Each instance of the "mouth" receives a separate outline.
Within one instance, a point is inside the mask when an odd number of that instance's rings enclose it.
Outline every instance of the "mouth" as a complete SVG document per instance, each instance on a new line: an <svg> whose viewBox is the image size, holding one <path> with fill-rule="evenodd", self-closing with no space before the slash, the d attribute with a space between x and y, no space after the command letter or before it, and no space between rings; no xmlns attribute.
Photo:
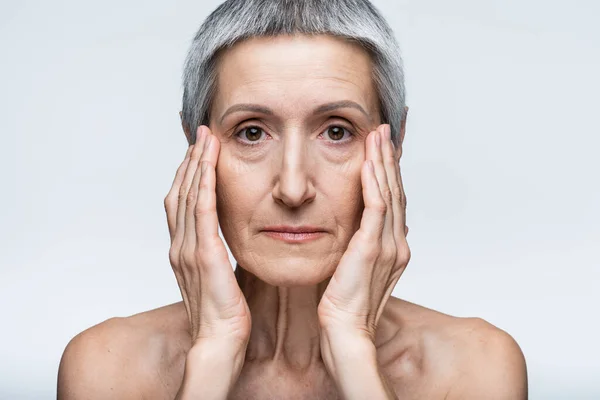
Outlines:
<svg viewBox="0 0 600 400"><path fill-rule="evenodd" d="M327 232L323 229L318 227L310 226L290 227L292 226L273 226L269 227L265 227L261 232L266 234L268 237L288 243L292 243L296 244L309 242L323 237Z"/></svg>

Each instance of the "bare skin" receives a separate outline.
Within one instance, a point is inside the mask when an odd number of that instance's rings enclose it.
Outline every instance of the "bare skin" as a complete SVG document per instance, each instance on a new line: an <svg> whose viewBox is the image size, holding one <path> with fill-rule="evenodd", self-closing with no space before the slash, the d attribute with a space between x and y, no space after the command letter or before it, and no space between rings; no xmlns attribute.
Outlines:
<svg viewBox="0 0 600 400"><path fill-rule="evenodd" d="M380 322L376 341L379 362L393 386L399 399L452 399L452 388L457 386L463 374L474 374L477 367L493 362L495 357L506 358L504 368L516 375L524 372L524 361L516 343L507 333L478 318L456 318L391 296ZM118 390L126 399L173 399L181 384L186 356L191 346L191 337L183 302L173 304L124 318L112 318L81 333L71 341L71 358L84 353L77 379L58 390L67 398L68 390L79 393L94 392L99 399ZM239 379L231 393L230 399L339 399L337 392L322 364L317 361L305 369L296 369L280 356L259 360L246 359ZM283 336L274 339L278 342L285 342L290 332L282 328Z"/></svg>
<svg viewBox="0 0 600 400"><path fill-rule="evenodd" d="M185 301L125 318L112 318L77 335L67 346L59 368L58 399L84 398L175 398L181 386L191 349L204 338L225 336L232 342L244 342L240 372L229 392L229 399L341 399L323 357L317 306L360 223L364 207L360 178L365 159L373 149L373 131L381 127L377 98L371 78L371 59L359 46L328 37L256 38L234 46L220 59L218 90L211 113L210 134L215 137L202 157L214 167L216 211L209 217L216 222L216 212L225 239L239 265L233 283L226 264L207 266L218 272L232 294L239 285L244 301L237 310L241 324L228 336L221 322L206 324L201 307L210 302L197 293L225 287L201 280L204 286L180 283L182 271L174 268ZM526 399L526 373L523 355L511 336L480 319L453 317L389 296L373 336L379 369L399 399ZM265 236L260 228L279 224L312 224L328 230L326 236L296 248ZM364 113L351 106L313 115L314 106L348 99L360 105ZM233 104L254 103L271 108L272 114L249 110L224 115ZM389 160L399 161L405 132L405 120L398 135L400 144L393 152L388 145ZM187 139L192 143L190 132L184 127ZM345 128L334 133L332 126ZM192 187L203 186L196 179ZM172 220L168 219L173 241ZM334 139L341 132L343 139Z"/></svg>

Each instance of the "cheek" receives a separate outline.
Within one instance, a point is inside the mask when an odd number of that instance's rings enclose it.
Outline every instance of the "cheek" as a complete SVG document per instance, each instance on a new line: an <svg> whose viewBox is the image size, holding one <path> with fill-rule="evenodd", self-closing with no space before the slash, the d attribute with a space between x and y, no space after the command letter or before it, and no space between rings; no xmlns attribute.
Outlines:
<svg viewBox="0 0 600 400"><path fill-rule="evenodd" d="M326 175L321 176L321 185L324 196L329 204L326 208L334 213L339 230L338 231L340 235L350 236L359 228L364 204L362 194L362 187L360 175L360 162L352 162L329 167Z"/></svg>
<svg viewBox="0 0 600 400"><path fill-rule="evenodd" d="M258 170L224 154L219 159L217 169L216 192L216 206L221 229L226 239L234 239L247 234L248 227L254 211L259 203L263 193L260 189L265 187L265 183L260 180L266 177Z"/></svg>

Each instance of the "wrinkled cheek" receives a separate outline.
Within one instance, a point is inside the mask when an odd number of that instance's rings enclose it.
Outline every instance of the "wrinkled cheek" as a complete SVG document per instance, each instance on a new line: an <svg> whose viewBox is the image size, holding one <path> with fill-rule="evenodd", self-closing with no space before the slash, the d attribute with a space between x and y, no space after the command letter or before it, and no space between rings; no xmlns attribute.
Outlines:
<svg viewBox="0 0 600 400"><path fill-rule="evenodd" d="M222 176L217 178L216 193L216 205L219 224L224 237L230 248L238 241L235 237L237 215L234 208L235 202L235 193L232 193L233 186L228 181L226 177Z"/></svg>
<svg viewBox="0 0 600 400"><path fill-rule="evenodd" d="M354 179L349 179L342 188L338 184L334 199L338 207L335 207L339 226L343 236L339 239L347 245L356 231L359 229L364 209L364 202L362 196L362 186L359 178L354 177Z"/></svg>
<svg viewBox="0 0 600 400"><path fill-rule="evenodd" d="M219 222L223 236L232 252L245 246L248 246L248 241L250 237L249 227L253 211L257 206L257 200L251 196L257 192L257 187L245 174L241 175L228 170L228 173L224 173L217 177L216 198L216 205Z"/></svg>
<svg viewBox="0 0 600 400"><path fill-rule="evenodd" d="M244 177L248 175L241 168L240 163L230 156L225 149L223 149L218 162L216 178L216 196L217 208L219 211L219 217L229 218L232 205L239 201L237 193L242 189L239 186L240 182L243 183Z"/></svg>

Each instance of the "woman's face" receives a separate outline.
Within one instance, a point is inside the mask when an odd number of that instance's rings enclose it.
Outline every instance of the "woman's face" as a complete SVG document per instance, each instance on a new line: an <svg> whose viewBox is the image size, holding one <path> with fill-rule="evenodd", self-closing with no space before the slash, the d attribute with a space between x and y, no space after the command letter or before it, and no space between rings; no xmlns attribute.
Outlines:
<svg viewBox="0 0 600 400"><path fill-rule="evenodd" d="M371 76L371 61L368 53L359 46L334 37L324 36L282 36L267 38L254 38L237 44L223 53L218 66L218 90L210 115L210 130L220 139L221 147L217 167L217 209L222 232L235 259L243 268L269 284L279 286L314 285L332 276L352 236L359 227L363 206L360 172L365 156L365 137L380 125L377 95ZM320 238L303 243L290 243L272 238L262 230L273 225L302 226L316 226L326 231Z"/></svg>

